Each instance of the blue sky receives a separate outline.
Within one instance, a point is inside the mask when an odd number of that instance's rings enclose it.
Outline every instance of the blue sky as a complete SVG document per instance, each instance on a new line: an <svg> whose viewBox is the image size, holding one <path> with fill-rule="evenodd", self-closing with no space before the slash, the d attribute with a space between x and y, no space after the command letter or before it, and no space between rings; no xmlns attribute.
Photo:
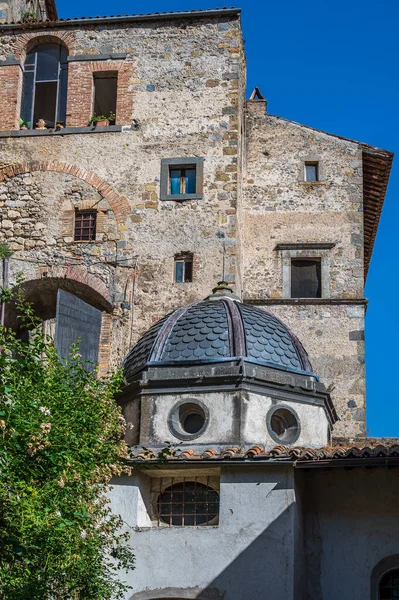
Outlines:
<svg viewBox="0 0 399 600"><path fill-rule="evenodd" d="M398 83L399 61L397 24L399 19L399 0L309 0L305 3L294 0L269 1L243 0L239 5L243 10L243 26L248 65L248 92L258 85L268 100L268 112L317 128L394 151L399 150ZM369 299L366 328L368 434L375 436L399 436L399 361L398 326L399 274L396 243L399 214L397 198L399 194L398 168L395 161L366 287L366 295ZM60 17L87 16L215 8L222 4L208 0L148 0L144 3L116 0L111 4L102 0L79 2L75 0L58 1Z"/></svg>

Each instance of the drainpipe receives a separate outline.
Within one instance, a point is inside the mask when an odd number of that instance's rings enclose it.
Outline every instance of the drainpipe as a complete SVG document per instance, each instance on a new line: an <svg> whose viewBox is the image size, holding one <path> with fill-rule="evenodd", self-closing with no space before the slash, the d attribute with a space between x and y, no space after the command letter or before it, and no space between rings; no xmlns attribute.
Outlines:
<svg viewBox="0 0 399 600"><path fill-rule="evenodd" d="M8 275L9 259L8 257L2 259L2 279L3 289L7 288L9 283L8 279ZM0 324L3 328L4 327L5 323L5 303L4 301L1 305L0 320Z"/></svg>

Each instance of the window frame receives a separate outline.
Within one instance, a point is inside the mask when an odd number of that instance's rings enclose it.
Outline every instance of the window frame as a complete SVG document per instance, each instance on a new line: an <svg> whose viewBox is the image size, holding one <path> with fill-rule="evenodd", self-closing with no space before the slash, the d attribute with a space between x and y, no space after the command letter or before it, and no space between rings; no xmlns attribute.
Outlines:
<svg viewBox="0 0 399 600"><path fill-rule="evenodd" d="M292 298L291 293L291 263L292 259L309 260L319 259L321 262L321 298L305 298L305 300L316 300L327 299L331 297L331 250L335 247L336 243L324 243L311 242L307 243L277 243L275 250L281 252L282 274L282 298L297 300Z"/></svg>
<svg viewBox="0 0 399 600"><path fill-rule="evenodd" d="M188 252L184 253L178 254L174 256L174 283L181 284L192 283L194 278L194 255ZM179 263L183 263L183 281L178 281L176 275L177 275L176 270L176 265ZM191 280L186 281L185 277L186 267L187 262L191 264Z"/></svg>
<svg viewBox="0 0 399 600"><path fill-rule="evenodd" d="M95 242L97 233L97 210L93 209L76 209L74 212L74 219L73 240L74 242L83 243ZM95 217L94 219L93 232L93 237L87 240L85 239L76 239L76 216L92 215L93 213ZM80 229L82 233L83 228L81 225Z"/></svg>
<svg viewBox="0 0 399 600"><path fill-rule="evenodd" d="M109 120L109 116L104 113L108 111L98 111L97 113L96 107L96 81L104 79L110 79L115 80L115 110L111 111L116 115L117 114L118 96L118 82L119 74L118 70L108 70L104 71L101 70L97 71L93 71L93 89L92 110L92 114L98 113L97 116L101 116L103 113ZM115 119L116 122L116 116Z"/></svg>
<svg viewBox="0 0 399 600"><path fill-rule="evenodd" d="M386 557L381 560L374 567L371 573L370 582L370 600L380 600L380 585L383 577L391 571L399 570L399 554L395 554Z"/></svg>
<svg viewBox="0 0 399 600"><path fill-rule="evenodd" d="M29 130L34 130L36 125L35 110L35 105L37 88L37 84L44 83L56 83L57 85L54 112L54 127L49 127L49 129L55 129L58 121L62 121L65 127L66 123L67 100L68 80L68 50L62 44L58 44L55 40L51 42L47 42L34 46L31 51L27 53L22 68L23 77L21 95L20 117L25 123L30 122ZM57 46L59 49L58 66L57 79L37 80L38 68L38 57L41 48L46 46ZM24 95L28 88L28 86L32 86L31 91L31 101L29 106L24 106ZM25 80L25 75L33 72L33 79L31 83ZM30 114L29 119L24 119L25 114L29 110ZM64 111L62 115L58 114L63 103ZM61 96L64 92L65 96L61 104ZM32 61L28 63L30 56ZM36 117L39 119L43 117Z"/></svg>
<svg viewBox="0 0 399 600"><path fill-rule="evenodd" d="M204 157L184 157L186 158L165 159L161 159L160 197L160 200L170 200L179 201L201 199L203 198L203 177ZM196 192L187 194L188 193L172 194L170 192L170 173L172 169L175 170L180 169L185 170L191 167L196 169Z"/></svg>
<svg viewBox="0 0 399 600"><path fill-rule="evenodd" d="M315 183L320 181L319 166L319 161L305 161L304 164L304 181L308 183ZM308 179L307 174L307 167L315 167L315 171L316 177L315 179Z"/></svg>
<svg viewBox="0 0 399 600"><path fill-rule="evenodd" d="M291 268L290 279L290 297L294 299L305 298L305 299L316 298L318 299L323 297L323 288L322 265L322 261L321 257L294 257L296 258L291 257L290 264ZM319 275L319 279L318 283L320 288L320 295L310 296L293 296L292 292L293 286L293 274L292 270L295 263L301 261L307 261L317 263L319 266L318 271Z"/></svg>

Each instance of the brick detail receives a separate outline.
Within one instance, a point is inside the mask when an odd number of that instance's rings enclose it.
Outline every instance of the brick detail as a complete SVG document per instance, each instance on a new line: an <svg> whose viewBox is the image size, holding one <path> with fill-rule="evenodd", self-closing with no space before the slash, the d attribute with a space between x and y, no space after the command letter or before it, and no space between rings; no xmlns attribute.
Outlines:
<svg viewBox="0 0 399 600"><path fill-rule="evenodd" d="M67 127L74 127L87 126L93 112L94 89L93 80L93 74L97 72L112 71L116 72L118 77L117 92L116 125L126 125L131 124L133 108L133 92L129 89L130 85L130 81L135 69L134 64L128 60L122 61L111 61L69 62L68 85L67 112Z"/></svg>
<svg viewBox="0 0 399 600"><path fill-rule="evenodd" d="M69 31L52 31L51 35L43 35L43 33L34 32L30 33L25 33L17 37L14 46L14 54L23 61L27 53L36 45L44 43L52 43L56 42L60 43L66 47L71 55L73 51L74 45L76 38L75 32Z"/></svg>
<svg viewBox="0 0 399 600"><path fill-rule="evenodd" d="M22 71L20 65L7 65L0 68L0 105L1 109L0 116L0 130L8 131L9 130L19 129L19 109L21 100L22 82Z"/></svg>
<svg viewBox="0 0 399 600"><path fill-rule="evenodd" d="M21 163L9 165L0 169L0 181L20 174L38 171L53 171L68 174L85 181L96 189L108 202L115 215L116 219L119 223L125 222L127 217L131 212L129 203L125 197L121 196L106 182L97 175L84 169L68 163L61 163L54 161L33 161L31 162Z"/></svg>
<svg viewBox="0 0 399 600"><path fill-rule="evenodd" d="M109 370L110 366L110 352L111 344L112 322L112 315L107 313L102 313L102 320L100 337L99 352L99 371L98 373L99 377L106 376Z"/></svg>

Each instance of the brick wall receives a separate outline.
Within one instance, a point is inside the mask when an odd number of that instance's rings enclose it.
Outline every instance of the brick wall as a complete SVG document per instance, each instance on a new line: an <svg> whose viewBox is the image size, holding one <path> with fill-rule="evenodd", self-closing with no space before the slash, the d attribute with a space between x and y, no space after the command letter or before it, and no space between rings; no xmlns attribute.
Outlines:
<svg viewBox="0 0 399 600"><path fill-rule="evenodd" d="M19 116L21 97L22 71L20 65L8 65L0 68L0 130L10 130L19 129Z"/></svg>

